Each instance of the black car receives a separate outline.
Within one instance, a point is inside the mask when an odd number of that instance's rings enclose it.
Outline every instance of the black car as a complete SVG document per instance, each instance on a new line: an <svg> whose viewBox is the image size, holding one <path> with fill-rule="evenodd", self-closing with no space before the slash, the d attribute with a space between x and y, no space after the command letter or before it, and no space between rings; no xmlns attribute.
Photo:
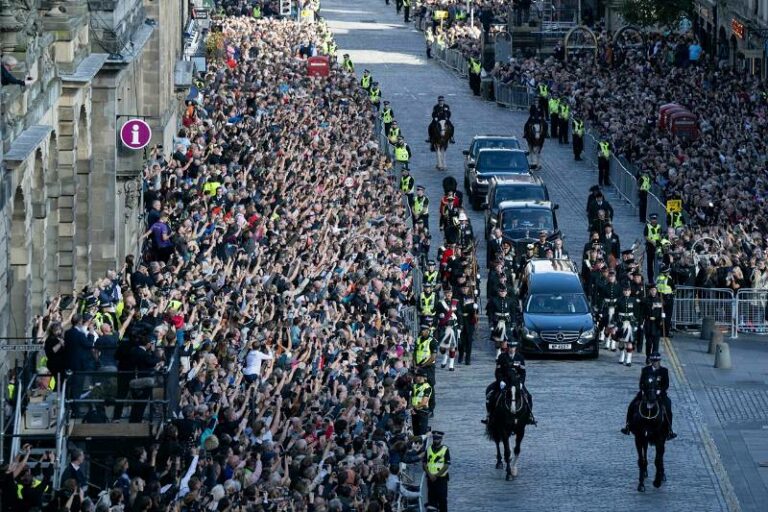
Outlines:
<svg viewBox="0 0 768 512"><path fill-rule="evenodd" d="M465 189L473 209L479 209L486 196L491 179L496 177L531 174L526 151L518 149L482 149L478 151L477 159L472 163L467 164L464 181Z"/></svg>
<svg viewBox="0 0 768 512"><path fill-rule="evenodd" d="M506 201L499 204L496 215L490 218L490 225L489 230L497 226L501 229L504 238L511 241L518 257L524 254L526 245L537 241L540 231L546 231L548 236L554 235L558 230L557 217L555 211L560 207L548 201Z"/></svg>
<svg viewBox="0 0 768 512"><path fill-rule="evenodd" d="M520 296L522 303L522 317L516 334L523 352L531 354L567 354L584 355L593 358L598 357L599 347L595 325L588 301L574 263L568 259L562 260L533 259L526 267L520 291Z"/></svg>
<svg viewBox="0 0 768 512"><path fill-rule="evenodd" d="M525 201L529 202L544 201L549 201L548 189L540 177L532 175L511 175L492 179L488 191L485 201L481 205L485 210L485 232L486 240L491 234L491 220L497 216L500 203L507 201Z"/></svg>
<svg viewBox="0 0 768 512"><path fill-rule="evenodd" d="M521 149L521 145L517 137L512 136L494 135L476 135L472 140L469 149L462 152L465 157L464 171L466 175L469 164L474 164L481 149Z"/></svg>

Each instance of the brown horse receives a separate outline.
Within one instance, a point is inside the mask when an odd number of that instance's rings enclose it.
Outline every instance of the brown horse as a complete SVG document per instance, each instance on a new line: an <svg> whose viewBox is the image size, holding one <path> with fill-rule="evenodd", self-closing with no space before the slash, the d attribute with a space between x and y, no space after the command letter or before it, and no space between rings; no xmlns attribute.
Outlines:
<svg viewBox="0 0 768 512"><path fill-rule="evenodd" d="M448 145L452 141L454 133L454 128L450 120L445 119L441 120L433 119L428 128L428 132L431 152L436 152L437 160L436 168L439 170L447 170L445 155Z"/></svg>

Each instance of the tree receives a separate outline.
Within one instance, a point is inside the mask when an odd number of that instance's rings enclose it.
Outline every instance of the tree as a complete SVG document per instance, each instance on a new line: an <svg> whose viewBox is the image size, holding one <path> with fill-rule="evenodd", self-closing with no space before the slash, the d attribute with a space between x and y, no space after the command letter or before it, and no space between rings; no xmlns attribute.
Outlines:
<svg viewBox="0 0 768 512"><path fill-rule="evenodd" d="M672 28L678 25L682 18L687 17L691 18L694 10L694 0L625 0L619 10L624 19L630 24L642 27L651 27L656 26L661 27Z"/></svg>

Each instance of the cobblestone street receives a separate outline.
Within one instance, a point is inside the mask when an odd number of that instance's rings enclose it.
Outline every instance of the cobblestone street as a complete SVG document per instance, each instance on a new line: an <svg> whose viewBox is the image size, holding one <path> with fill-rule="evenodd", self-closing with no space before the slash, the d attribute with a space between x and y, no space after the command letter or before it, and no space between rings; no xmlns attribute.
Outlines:
<svg viewBox="0 0 768 512"><path fill-rule="evenodd" d="M675 407L675 429L680 437L666 446L667 484L658 491L647 482L647 493L636 493L637 469L634 442L620 433L627 404L636 390L641 364L628 368L618 365L616 355L602 351L598 360L533 360L528 363L528 386L534 397L538 427L529 427L523 443L519 478L505 483L503 471L494 469L495 451L480 422L484 415L484 390L493 377L493 352L484 315L475 339L475 356L471 367L461 366L453 373L437 370L437 407L432 427L446 432L445 442L451 449L452 461L449 499L451 510L656 511L729 511L728 486L717 455L707 448L707 434L695 425L701 415L698 404L672 368L670 396ZM414 154L410 165L417 184L424 185L431 200L433 249L440 244L437 209L442 193L441 180L447 175L434 170L435 159L424 141L432 107L441 93L452 110L456 144L448 150L448 172L462 184L463 162L461 153L475 134L509 134L521 137L527 114L510 111L473 97L466 81L425 57L423 36L396 16L394 7L379 0L344 1L326 0L322 12L335 34L340 54L349 52L359 75L366 67L380 84L384 99L390 100L398 123ZM542 174L554 202L559 203L558 220L571 256L578 260L587 237L585 207L589 187L597 182L597 172L584 162L574 162L571 148L549 141L544 145ZM642 225L616 195L609 193L607 198L615 208L614 224L625 248L642 235ZM479 261L486 262L482 212L468 211L480 242Z"/></svg>

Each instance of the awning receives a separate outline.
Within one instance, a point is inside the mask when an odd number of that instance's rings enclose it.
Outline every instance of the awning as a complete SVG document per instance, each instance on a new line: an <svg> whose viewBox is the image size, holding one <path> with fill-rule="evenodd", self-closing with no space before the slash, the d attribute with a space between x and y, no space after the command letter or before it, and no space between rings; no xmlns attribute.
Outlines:
<svg viewBox="0 0 768 512"><path fill-rule="evenodd" d="M104 53L92 53L81 62L73 74L64 74L60 73L59 75L63 82L90 82L99 71L108 58L108 54Z"/></svg>
<svg viewBox="0 0 768 512"><path fill-rule="evenodd" d="M16 139L12 141L9 150L3 156L4 162L13 162L20 163L27 159L49 136L53 129L51 125L33 125L21 133Z"/></svg>

